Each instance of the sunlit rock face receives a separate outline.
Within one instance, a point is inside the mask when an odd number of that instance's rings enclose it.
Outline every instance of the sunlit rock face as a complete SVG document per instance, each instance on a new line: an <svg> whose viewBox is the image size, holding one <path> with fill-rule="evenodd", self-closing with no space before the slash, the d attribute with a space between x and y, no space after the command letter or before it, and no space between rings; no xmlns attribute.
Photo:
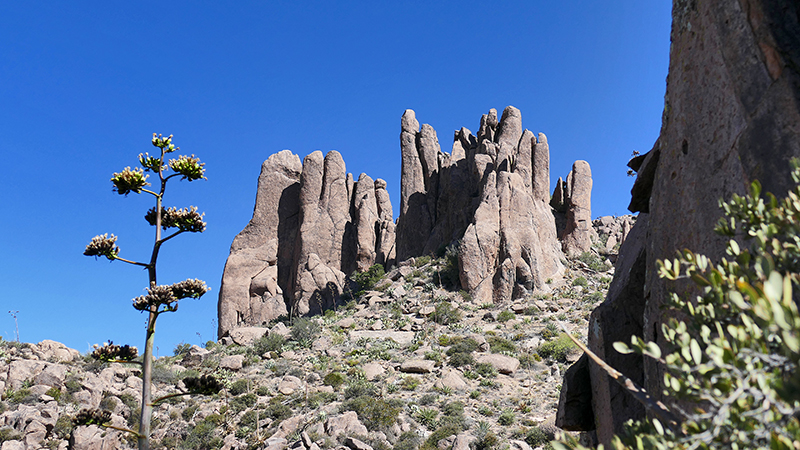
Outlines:
<svg viewBox="0 0 800 450"><path fill-rule="evenodd" d="M324 157L321 152L313 152L301 162L299 156L285 150L270 156L263 164L258 184L254 214L249 224L235 237L224 271L218 305L219 337L227 335L235 328L256 325L263 325L282 315L293 314L316 314L336 303L344 289L347 275L357 268L363 270L376 263L394 264L394 226L391 203L383 180L374 180L363 173L355 183L338 151L331 151Z"/></svg>
<svg viewBox="0 0 800 450"><path fill-rule="evenodd" d="M451 153L441 151L436 132L427 123L420 126L413 110L407 110L401 120L401 150L402 166L400 215L398 219L396 244L398 260L429 254L440 254L446 246L458 246L461 285L479 302L501 302L520 297L535 290L547 290L546 280L560 276L563 271L561 246L557 237L554 217L550 205L549 166L549 147L544 133L536 135L522 126L522 114L516 107L508 106L499 120L494 108L481 118L477 136L465 128L455 131Z"/></svg>
<svg viewBox="0 0 800 450"><path fill-rule="evenodd" d="M711 232L722 214L717 201L745 192L752 180L760 180L765 190L782 197L792 185L788 161L800 153L800 4L790 0L722 0L711 2L674 0L670 60L661 133L649 153L631 161L631 168L637 172L630 207L632 212L650 213L647 220L638 220L631 233L637 239L624 244L618 257L632 265L630 270L620 270L619 262L606 302L592 314L589 332L590 349L618 362L617 368L631 378L642 383L650 394L658 399L662 393L663 371L649 359L621 361L610 348L614 341L629 341L632 334L662 343L661 328L666 312L662 309L669 291L691 296L689 284L667 283L657 277L655 261L674 257L676 252L685 248L710 256L714 261L722 255L727 240ZM609 377L591 371L591 378L595 423L599 439L606 444L628 418L641 416L642 409L620 407L616 404L625 394L609 384ZM625 319L623 311L641 311L640 318Z"/></svg>

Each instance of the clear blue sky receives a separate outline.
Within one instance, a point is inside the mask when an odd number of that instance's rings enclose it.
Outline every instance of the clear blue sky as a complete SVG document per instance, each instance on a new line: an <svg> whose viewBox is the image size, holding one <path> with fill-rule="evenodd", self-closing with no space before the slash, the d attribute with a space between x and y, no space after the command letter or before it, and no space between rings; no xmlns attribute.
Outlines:
<svg viewBox="0 0 800 450"><path fill-rule="evenodd" d="M179 342L198 343L214 338L217 294L230 243L251 218L260 164L272 153L288 148L303 157L314 150L339 150L356 179L361 172L387 180L395 211L399 208L400 119L405 108L415 109L419 122L433 125L444 150L450 151L453 131L465 125L476 133L481 114L510 105L521 108L525 128L548 135L551 152L551 187L579 158L589 161L594 175L593 216L625 214L632 182L624 167L633 150L648 151L659 133L668 60L671 1L533 1L496 2L377 2L373 1L315 2L0 2L0 148L6 168L0 182L3 219L0 223L0 337L15 339L14 319L5 311L17 310L22 341L58 340L81 351L106 340L143 346L145 317L131 307L130 299L142 294L148 278L140 268L81 256L85 246L95 234L115 233L124 257L145 261L152 245L153 230L142 218L153 202L149 195L122 197L111 191L110 174L137 163L137 154L155 149L148 143L153 132L173 134L183 153L196 154L206 163L208 181L170 182L165 205L196 206L206 213L207 232L179 237L163 246L158 281L169 284L190 277L202 278L214 289L201 300L183 300L179 311L159 318L156 346L167 356Z"/></svg>

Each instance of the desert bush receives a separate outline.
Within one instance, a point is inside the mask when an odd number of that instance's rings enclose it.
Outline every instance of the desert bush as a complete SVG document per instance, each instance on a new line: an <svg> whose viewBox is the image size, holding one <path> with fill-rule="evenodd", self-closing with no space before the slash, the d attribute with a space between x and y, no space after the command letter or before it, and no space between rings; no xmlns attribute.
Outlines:
<svg viewBox="0 0 800 450"><path fill-rule="evenodd" d="M271 402L264 411L264 416L273 420L274 421L281 421L292 416L293 412L289 406L285 405L279 401L275 402Z"/></svg>
<svg viewBox="0 0 800 450"><path fill-rule="evenodd" d="M499 415L498 420L499 425L508 426L512 425L516 421L516 417L513 411L506 409Z"/></svg>
<svg viewBox="0 0 800 450"><path fill-rule="evenodd" d="M504 311L499 312L496 318L497 321L502 323L516 318L516 314L511 311L507 310L502 310Z"/></svg>
<svg viewBox="0 0 800 450"><path fill-rule="evenodd" d="M323 379L323 383L336 389L346 382L346 376L339 372L334 371L327 374Z"/></svg>
<svg viewBox="0 0 800 450"><path fill-rule="evenodd" d="M436 305L434 313L430 315L430 320L441 325L446 325L459 322L462 318L462 314L458 309L454 308L447 302L441 302Z"/></svg>
<svg viewBox="0 0 800 450"><path fill-rule="evenodd" d="M549 358L556 361L564 363L569 353L577 348L570 338L565 334L563 333L554 340L541 344L537 350L537 353L543 358Z"/></svg>
<svg viewBox="0 0 800 450"><path fill-rule="evenodd" d="M501 440L492 432L488 423L481 421L478 424L474 433L475 439L470 445L471 450L490 450L496 448Z"/></svg>
<svg viewBox="0 0 800 450"><path fill-rule="evenodd" d="M421 437L416 433L412 431L408 431L401 434L396 441L394 446L394 450L413 450L417 449L421 442Z"/></svg>
<svg viewBox="0 0 800 450"><path fill-rule="evenodd" d="M371 431L389 430L397 421L401 408L382 399L364 395L346 400L342 405L342 409L356 412L360 421Z"/></svg>
<svg viewBox="0 0 800 450"><path fill-rule="evenodd" d="M256 403L258 399L257 395L252 393L247 393L235 397L230 400L229 405L231 409L234 413L238 413L248 408L252 408Z"/></svg>
<svg viewBox="0 0 800 450"><path fill-rule="evenodd" d="M415 417L418 422L423 425L428 429L432 430L436 427L437 423L437 418L439 414L438 410L434 408L421 408L416 412Z"/></svg>
<svg viewBox="0 0 800 450"><path fill-rule="evenodd" d="M216 432L225 421L219 414L211 414L203 419L193 428L189 432L186 437L179 445L179 449L196 450L218 449L222 447L224 443L222 438Z"/></svg>
<svg viewBox="0 0 800 450"><path fill-rule="evenodd" d="M380 394L380 390L373 384L367 381L363 380L354 380L345 390L344 395L345 399L349 399L358 397L362 396L375 397Z"/></svg>
<svg viewBox="0 0 800 450"><path fill-rule="evenodd" d="M354 295L355 298L360 298L367 290L372 290L375 286L385 275L385 270L382 264L375 264L363 272L355 272L350 276L351 280L358 284L359 288Z"/></svg>
<svg viewBox="0 0 800 450"><path fill-rule="evenodd" d="M239 379L232 383L228 391L232 396L237 396L245 393L249 391L250 385L250 381L247 379Z"/></svg>
<svg viewBox="0 0 800 450"><path fill-rule="evenodd" d="M746 196L734 195L729 202L719 202L726 216L715 229L716 233L730 238L723 258L715 265L705 256L685 250L672 260L658 261L659 277L668 280L689 279L701 294L689 300L673 293L666 305L672 310L662 328L665 347L633 336L631 344L615 343L614 348L623 353L635 352L662 362L664 366L664 395L685 405L668 412L655 408L660 418L626 425L627 433L614 438L613 448L753 448L792 449L800 447L800 326L796 290L800 277L800 168L794 159L792 177L796 185L782 201L771 194L762 195L760 183L754 180ZM583 448L570 441L571 448Z"/></svg>
<svg viewBox="0 0 800 450"><path fill-rule="evenodd" d="M255 341L252 348L253 354L258 355L264 355L265 353L274 352L280 353L287 342L282 335L275 333L271 333L263 336Z"/></svg>
<svg viewBox="0 0 800 450"><path fill-rule="evenodd" d="M517 349L514 343L506 339L496 336L489 336L487 341L490 346L490 351L493 353L516 353Z"/></svg>
<svg viewBox="0 0 800 450"><path fill-rule="evenodd" d="M572 286L578 286L587 287L588 285L588 281L584 276L580 276L578 277L572 281Z"/></svg>
<svg viewBox="0 0 800 450"><path fill-rule="evenodd" d="M474 364L475 360L471 353L461 352L453 353L448 360L448 364L453 367L460 367Z"/></svg>
<svg viewBox="0 0 800 450"><path fill-rule="evenodd" d="M319 334L321 330L320 326L313 320L305 317L301 317L294 320L291 329L291 339L297 342L302 347L308 348Z"/></svg>
<svg viewBox="0 0 800 450"><path fill-rule="evenodd" d="M602 259L597 255L590 251L582 253L577 259L587 265L589 269L593 270L597 272L605 272L609 269L604 263Z"/></svg>

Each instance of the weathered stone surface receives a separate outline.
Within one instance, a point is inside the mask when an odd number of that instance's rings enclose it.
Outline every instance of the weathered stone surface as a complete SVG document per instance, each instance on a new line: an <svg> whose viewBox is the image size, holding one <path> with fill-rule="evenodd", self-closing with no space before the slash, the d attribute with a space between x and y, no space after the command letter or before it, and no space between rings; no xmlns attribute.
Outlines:
<svg viewBox="0 0 800 450"><path fill-rule="evenodd" d="M230 336L235 344L242 346L252 346L254 342L264 336L268 332L267 328L261 327L239 327L230 331Z"/></svg>
<svg viewBox="0 0 800 450"><path fill-rule="evenodd" d="M230 355L222 358L219 363L219 368L235 371L241 370L243 365L244 355Z"/></svg>
<svg viewBox="0 0 800 450"><path fill-rule="evenodd" d="M501 374L512 374L519 368L520 362L518 359L510 356L499 354L478 354L475 359L479 363L485 363L490 364L496 368Z"/></svg>
<svg viewBox="0 0 800 450"><path fill-rule="evenodd" d="M337 416L329 418L325 423L325 432L330 436L335 438L341 434L348 436L360 435L362 436L367 435L368 431L364 425L359 421L356 412L352 411L348 411Z"/></svg>
<svg viewBox="0 0 800 450"><path fill-rule="evenodd" d="M649 213L645 245L629 245L640 226L638 222L621 248L619 259L641 261L642 273L617 269L613 286L630 293L613 297L610 289L607 303L619 305L615 314L605 304L592 315L589 339L593 351L609 348L614 341L629 341L631 334L640 334L663 344L661 326L667 313L662 308L670 291L691 296L689 283L668 283L658 278L655 261L673 257L676 251L687 248L716 260L722 255L727 239L713 234L712 229L722 214L717 204L719 199L729 199L733 193L742 194L754 179L760 180L765 190L782 197L792 184L788 167L790 158L800 156L800 75L795 67L800 66L799 4L786 0L772 2L724 0L716 2L674 2L669 71L662 127L654 148L640 164L630 209ZM613 388L602 388L608 378L592 371L592 379L598 437L605 444L631 410L614 404L622 399L614 395ZM632 363L622 365L632 371L626 375L643 382L645 388L657 399L662 395L663 372L656 362L644 359L644 371ZM635 297L644 302L640 314L626 315L623 304ZM620 326L620 320L633 323ZM604 391L607 399L599 397Z"/></svg>
<svg viewBox="0 0 800 450"><path fill-rule="evenodd" d="M400 372L411 373L429 373L433 371L435 367L435 362L430 360L411 359L403 362L400 367Z"/></svg>
<svg viewBox="0 0 800 450"><path fill-rule="evenodd" d="M291 288L292 254L298 226L297 220L299 211L297 197L302 167L298 156L285 149L269 157L262 165L253 217L243 231L237 235L233 242L223 275L218 304L219 336L224 336L232 329L238 326L264 324L286 312L284 292Z"/></svg>
<svg viewBox="0 0 800 450"><path fill-rule="evenodd" d="M414 336L414 332L408 331L403 331L381 330L379 331L363 330L349 332L353 338L360 339L360 338L379 339L390 339L403 347L407 347L413 342Z"/></svg>
<svg viewBox="0 0 800 450"><path fill-rule="evenodd" d="M493 278L498 262L500 239L500 209L496 189L496 176L495 172L490 172L481 196L481 201L475 213L474 221L467 229L461 242L459 253L459 264L461 285L470 292L473 298L479 303L493 301L494 297L493 288Z"/></svg>
<svg viewBox="0 0 800 450"><path fill-rule="evenodd" d="M353 202L355 212L354 225L356 232L356 266L359 271L365 271L374 264L376 260L376 244L378 239L376 231L376 226L380 221L376 199L375 190L375 182L367 175L362 173L359 178L355 188L355 194Z"/></svg>
<svg viewBox="0 0 800 450"><path fill-rule="evenodd" d="M592 390L588 355L583 354L578 361L567 369L561 391L555 424L559 428L569 431L589 431L595 429L595 419L592 407Z"/></svg>
<svg viewBox="0 0 800 450"><path fill-rule="evenodd" d="M592 224L591 219L591 196L592 184L591 169L587 161L576 161L570 174L568 204L566 220L566 226L562 240L563 251L569 256L576 256L591 249Z"/></svg>
<svg viewBox="0 0 800 450"><path fill-rule="evenodd" d="M427 201L425 173L417 144L419 129L419 123L416 119L414 111L409 109L405 111L401 121L401 195L400 214L397 224L397 258L402 261L409 257L421 254L430 233L432 221Z"/></svg>
<svg viewBox="0 0 800 450"><path fill-rule="evenodd" d="M347 437L344 442L347 447L353 450L373 450L373 447L357 439L351 437Z"/></svg>
<svg viewBox="0 0 800 450"><path fill-rule="evenodd" d="M555 211L565 213L567 205L566 204L566 186L564 180L559 176L554 192L550 201L550 205Z"/></svg>
<svg viewBox="0 0 800 450"><path fill-rule="evenodd" d="M74 349L69 348L62 343L50 340L43 340L37 344L34 353L38 353L38 355L41 360L57 362L59 361L66 362L72 361L80 356L80 352Z"/></svg>

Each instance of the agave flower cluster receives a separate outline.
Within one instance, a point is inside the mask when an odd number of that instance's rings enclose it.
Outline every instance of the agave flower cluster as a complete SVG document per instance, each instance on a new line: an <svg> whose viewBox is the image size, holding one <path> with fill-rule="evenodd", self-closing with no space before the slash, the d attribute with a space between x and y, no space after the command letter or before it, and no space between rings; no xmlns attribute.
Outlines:
<svg viewBox="0 0 800 450"><path fill-rule="evenodd" d="M134 359L138 356L138 351L136 347L133 347L126 344L122 346L114 345L112 341L109 341L101 346L96 345L94 346L95 350L92 352L91 356L95 359L102 361L130 361Z"/></svg>
<svg viewBox="0 0 800 450"><path fill-rule="evenodd" d="M142 311L150 310L151 307L159 308L163 305L167 311L177 311L177 301L186 298L199 298L206 293L209 289L204 282L198 279L188 279L181 282L170 285L163 285L153 286L148 289L147 294L133 299L133 305L135 309Z"/></svg>
<svg viewBox="0 0 800 450"><path fill-rule="evenodd" d="M201 232L205 231L206 224L203 220L204 214L197 213L197 208L193 206L192 207L179 209L173 207L161 209L161 225L164 230L171 228L177 228L181 231L192 232ZM154 207L149 210L145 216L145 220L152 226L156 226L156 208Z"/></svg>
<svg viewBox="0 0 800 450"><path fill-rule="evenodd" d="M206 164L200 162L199 158L195 158L194 155L188 156L182 155L175 159L169 159L169 166L173 171L182 175L182 179L186 179L189 181L200 179L204 179L204 165Z"/></svg>
<svg viewBox="0 0 800 450"><path fill-rule="evenodd" d="M104 256L113 261L119 253L120 249L115 244L117 237L112 234L110 237L106 234L95 236L87 246L83 254L86 256Z"/></svg>
<svg viewBox="0 0 800 450"><path fill-rule="evenodd" d="M134 168L126 167L122 172L113 174L111 180L114 185L113 190L120 194L126 196L131 192L140 193L144 187L150 184L146 181L148 177L141 168Z"/></svg>

